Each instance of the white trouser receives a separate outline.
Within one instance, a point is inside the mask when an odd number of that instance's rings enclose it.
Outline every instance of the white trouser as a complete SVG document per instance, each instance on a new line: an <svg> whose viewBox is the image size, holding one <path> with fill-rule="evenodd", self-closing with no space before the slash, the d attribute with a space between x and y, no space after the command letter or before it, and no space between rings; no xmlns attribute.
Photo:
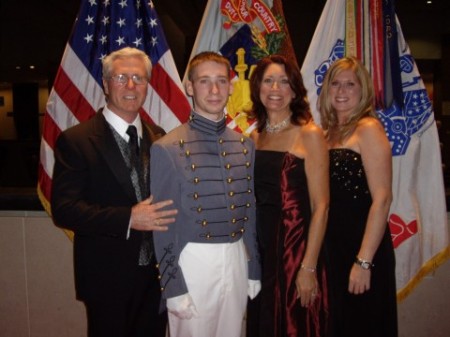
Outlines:
<svg viewBox="0 0 450 337"><path fill-rule="evenodd" d="M170 337L240 337L243 319L246 308L247 300L248 276L248 265L245 247L242 239L234 243L215 244L189 243L180 254L179 265L183 272L189 293L198 312L198 316L190 319L181 319L170 313L169 314Z"/></svg>

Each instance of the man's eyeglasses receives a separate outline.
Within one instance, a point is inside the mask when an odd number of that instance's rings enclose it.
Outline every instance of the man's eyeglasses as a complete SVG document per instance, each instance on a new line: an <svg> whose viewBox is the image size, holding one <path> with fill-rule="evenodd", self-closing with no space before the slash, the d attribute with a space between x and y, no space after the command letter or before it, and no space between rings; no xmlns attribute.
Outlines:
<svg viewBox="0 0 450 337"><path fill-rule="evenodd" d="M117 74L119 75L111 76L109 79L113 81L116 85L122 86L128 83L130 79L132 80L135 85L143 85L148 83L147 78L142 76L136 75L131 75L131 76L124 74Z"/></svg>

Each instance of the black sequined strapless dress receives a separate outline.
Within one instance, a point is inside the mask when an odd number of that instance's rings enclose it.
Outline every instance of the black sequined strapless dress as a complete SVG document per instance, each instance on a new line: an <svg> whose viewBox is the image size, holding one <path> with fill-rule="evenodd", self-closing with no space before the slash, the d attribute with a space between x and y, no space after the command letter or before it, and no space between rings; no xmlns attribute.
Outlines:
<svg viewBox="0 0 450 337"><path fill-rule="evenodd" d="M333 337L397 337L396 287L395 280L395 260L392 242L388 226L373 260L375 266L371 271L371 285L370 290L360 295L353 295L348 292L349 275L360 247L364 233L369 210L372 202L360 154L348 149L331 149L330 154L330 203L329 218L325 240L325 246L328 257L327 273L329 284Z"/></svg>
<svg viewBox="0 0 450 337"><path fill-rule="evenodd" d="M327 321L328 299L325 273L320 260L318 266L319 294L314 304L308 308L301 307L300 302L297 298L295 280L306 249L306 243L311 217L310 203L304 164L304 160L289 153L257 150L255 158L255 190L257 201L257 230L260 242L262 262L262 289L259 298L259 323L257 328L258 332L250 331L249 336L286 337L320 337L325 336L325 326Z"/></svg>

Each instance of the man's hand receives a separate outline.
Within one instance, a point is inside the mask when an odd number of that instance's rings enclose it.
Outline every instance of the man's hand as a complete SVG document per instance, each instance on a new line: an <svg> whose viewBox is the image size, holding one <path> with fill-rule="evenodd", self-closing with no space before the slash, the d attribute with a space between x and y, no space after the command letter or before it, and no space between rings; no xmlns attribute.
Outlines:
<svg viewBox="0 0 450 337"><path fill-rule="evenodd" d="M254 280L248 279L248 289L247 293L250 299L254 299L257 296L261 289L261 281L259 280Z"/></svg>
<svg viewBox="0 0 450 337"><path fill-rule="evenodd" d="M189 319L194 318L199 316L194 303L191 296L187 293L182 295L175 297L167 299L167 306L168 312L172 314L181 319Z"/></svg>
<svg viewBox="0 0 450 337"><path fill-rule="evenodd" d="M153 196L150 196L149 198L142 201L132 207L131 218L131 228L140 231L168 231L168 224L175 222L175 216L179 210L175 209L162 210L163 208L173 204L173 200L166 200L152 204Z"/></svg>

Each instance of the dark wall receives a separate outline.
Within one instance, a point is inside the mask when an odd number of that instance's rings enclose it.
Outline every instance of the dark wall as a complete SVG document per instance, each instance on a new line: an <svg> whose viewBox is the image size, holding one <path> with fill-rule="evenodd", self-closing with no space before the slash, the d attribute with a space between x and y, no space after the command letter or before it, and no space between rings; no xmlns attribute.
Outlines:
<svg viewBox="0 0 450 337"><path fill-rule="evenodd" d="M23 0L19 1L9 0L0 0L0 83L17 81L22 82L32 79L52 79L60 62L66 42L69 36L79 8L81 0ZM183 33L183 38L169 41L178 67L182 74L190 53L207 0L152 0L165 26L175 25L177 31ZM450 26L447 19L450 14L450 0L434 0L432 6L427 6L424 0L396 0L397 12L407 39L419 34L432 35L444 33L450 34ZM299 63L303 60L326 0L282 0L285 15ZM27 67L32 64L36 66L32 71ZM21 66L20 70L15 69L17 65Z"/></svg>

